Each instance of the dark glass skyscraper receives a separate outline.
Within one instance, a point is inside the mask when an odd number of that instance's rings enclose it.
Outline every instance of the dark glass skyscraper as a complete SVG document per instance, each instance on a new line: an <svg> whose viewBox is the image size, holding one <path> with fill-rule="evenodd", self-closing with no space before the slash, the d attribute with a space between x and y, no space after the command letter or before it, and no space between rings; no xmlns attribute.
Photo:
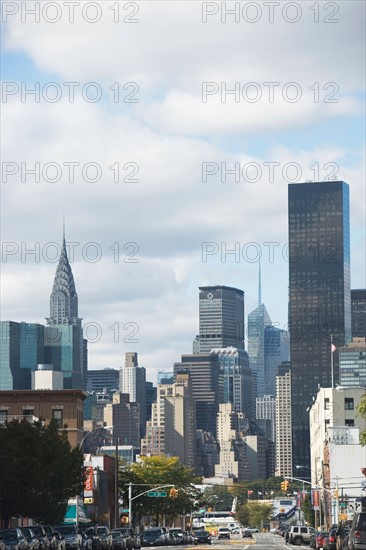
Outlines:
<svg viewBox="0 0 366 550"><path fill-rule="evenodd" d="M344 345L350 340L351 330L350 261L349 188L345 182L339 181L311 182L289 185L288 207L289 225L289 314L292 387L293 463L310 466L309 416L307 411L319 387L330 387L332 382L331 361L331 340L337 348ZM338 351L334 351L333 356L334 383L339 381L339 370Z"/></svg>

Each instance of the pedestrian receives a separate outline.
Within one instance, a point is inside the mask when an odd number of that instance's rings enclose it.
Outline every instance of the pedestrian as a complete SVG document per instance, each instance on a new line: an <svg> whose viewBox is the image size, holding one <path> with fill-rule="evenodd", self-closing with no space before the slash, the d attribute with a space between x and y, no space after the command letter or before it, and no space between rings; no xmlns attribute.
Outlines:
<svg viewBox="0 0 366 550"><path fill-rule="evenodd" d="M287 546L289 539L289 531L287 527L285 534L285 543Z"/></svg>

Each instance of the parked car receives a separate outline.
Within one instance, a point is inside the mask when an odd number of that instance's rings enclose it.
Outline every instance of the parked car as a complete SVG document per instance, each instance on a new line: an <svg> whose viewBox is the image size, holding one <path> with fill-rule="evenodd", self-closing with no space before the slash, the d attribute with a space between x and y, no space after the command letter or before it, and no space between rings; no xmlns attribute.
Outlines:
<svg viewBox="0 0 366 550"><path fill-rule="evenodd" d="M66 550L66 544L64 538L59 531L54 531L51 545L54 549L55 550Z"/></svg>
<svg viewBox="0 0 366 550"><path fill-rule="evenodd" d="M97 533L99 536L102 550L111 550L113 542L112 537L108 528L109 527L103 526L97 526L96 529Z"/></svg>
<svg viewBox="0 0 366 550"><path fill-rule="evenodd" d="M194 537L192 533L188 531L183 531L183 532L185 539L185 543L188 544L193 544L194 542Z"/></svg>
<svg viewBox="0 0 366 550"><path fill-rule="evenodd" d="M39 540L35 533L34 532L30 527L21 527L20 529L23 535L27 541L29 550L39 550L40 546Z"/></svg>
<svg viewBox="0 0 366 550"><path fill-rule="evenodd" d="M330 531L324 538L323 547L324 550L337 550L336 542L337 534L336 536L337 528L333 527Z"/></svg>
<svg viewBox="0 0 366 550"><path fill-rule="evenodd" d="M258 533L259 531L259 529L255 527L249 527L245 528L249 531L251 531L253 533Z"/></svg>
<svg viewBox="0 0 366 550"><path fill-rule="evenodd" d="M306 526L298 525L292 525L288 528L289 538L289 543L299 546L303 544L309 544L311 536L314 531L314 528Z"/></svg>
<svg viewBox="0 0 366 550"><path fill-rule="evenodd" d="M203 530L199 531L195 531L194 538L194 545L207 543L207 544L211 545L211 536L207 531Z"/></svg>
<svg viewBox="0 0 366 550"><path fill-rule="evenodd" d="M218 530L218 539L230 539L230 531L228 528L224 527L220 527Z"/></svg>
<svg viewBox="0 0 366 550"><path fill-rule="evenodd" d="M55 530L59 532L64 539L65 545L66 550L82 550L82 539L81 535L78 531L77 527L73 524L63 524L55 527Z"/></svg>
<svg viewBox="0 0 366 550"><path fill-rule="evenodd" d="M353 519L351 527L349 532L348 539L348 545L350 550L359 550L366 549L366 512L361 512L359 513L355 513Z"/></svg>
<svg viewBox="0 0 366 550"><path fill-rule="evenodd" d="M15 528L11 529L0 529L0 539L5 542L6 550L28 550L28 544L23 534L19 528Z"/></svg>
<svg viewBox="0 0 366 550"><path fill-rule="evenodd" d="M180 528L173 528L169 529L169 534L170 538L176 538L177 545L178 544L182 544L186 542L184 534L182 529Z"/></svg>
<svg viewBox="0 0 366 550"><path fill-rule="evenodd" d="M38 537L40 545L39 546L39 550L50 550L51 544L49 538L45 529L42 525L32 525L32 529L36 536Z"/></svg>
<svg viewBox="0 0 366 550"><path fill-rule="evenodd" d="M138 550L141 548L141 537L131 528L125 527L123 528L116 528L120 531L121 531L126 541L126 547L131 549Z"/></svg>
<svg viewBox="0 0 366 550"><path fill-rule="evenodd" d="M322 532L317 532L317 534L315 538L315 543L313 547L313 548L317 550L324 547L325 538L327 537L329 533L326 531L320 531Z"/></svg>
<svg viewBox="0 0 366 550"><path fill-rule="evenodd" d="M160 528L156 527L157 528L151 528L145 529L141 538L142 546L154 546L158 545L162 546L167 544L164 532Z"/></svg>
<svg viewBox="0 0 366 550"><path fill-rule="evenodd" d="M97 531L97 526L88 526L90 527L83 528L79 528L79 531L84 530L86 534L92 541L92 549L95 550L101 550L101 540L99 535Z"/></svg>
<svg viewBox="0 0 366 550"><path fill-rule="evenodd" d="M126 548L126 542L124 537L122 533L117 529L112 529L110 533L111 533L112 537L112 549L115 550L125 550Z"/></svg>
<svg viewBox="0 0 366 550"><path fill-rule="evenodd" d="M82 538L82 549L85 550L92 550L92 539L89 537L88 536L85 531L81 531L80 533Z"/></svg>

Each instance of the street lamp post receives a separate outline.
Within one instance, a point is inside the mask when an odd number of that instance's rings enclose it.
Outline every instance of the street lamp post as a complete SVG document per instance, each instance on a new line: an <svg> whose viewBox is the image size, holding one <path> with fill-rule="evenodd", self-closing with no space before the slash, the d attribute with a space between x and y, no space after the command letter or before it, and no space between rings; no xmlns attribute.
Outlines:
<svg viewBox="0 0 366 550"><path fill-rule="evenodd" d="M94 432L99 429L102 429L109 430L113 428L113 426L98 426L88 431L83 437L79 444L79 449L82 449L84 441L89 434Z"/></svg>

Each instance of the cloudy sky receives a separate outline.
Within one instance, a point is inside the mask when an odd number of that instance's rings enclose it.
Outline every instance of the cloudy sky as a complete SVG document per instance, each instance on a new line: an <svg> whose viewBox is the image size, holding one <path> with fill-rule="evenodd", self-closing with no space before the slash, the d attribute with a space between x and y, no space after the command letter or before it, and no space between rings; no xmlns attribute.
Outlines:
<svg viewBox="0 0 366 550"><path fill-rule="evenodd" d="M87 329L90 369L121 366L126 351L137 351L153 382L159 369L170 369L183 353L190 353L198 327L198 285L220 284L244 289L246 314L257 306L258 259L262 267L262 296L273 322L284 328L287 322L288 276L287 247L287 184L309 180L340 179L349 183L351 199L351 264L353 288L365 288L365 130L364 119L365 61L365 3L360 1L312 2L204 2L196 1L82 2L2 2L2 260L2 319L43 323L49 312L49 300L62 237L63 214L66 220L66 237L79 298L79 312Z"/></svg>

